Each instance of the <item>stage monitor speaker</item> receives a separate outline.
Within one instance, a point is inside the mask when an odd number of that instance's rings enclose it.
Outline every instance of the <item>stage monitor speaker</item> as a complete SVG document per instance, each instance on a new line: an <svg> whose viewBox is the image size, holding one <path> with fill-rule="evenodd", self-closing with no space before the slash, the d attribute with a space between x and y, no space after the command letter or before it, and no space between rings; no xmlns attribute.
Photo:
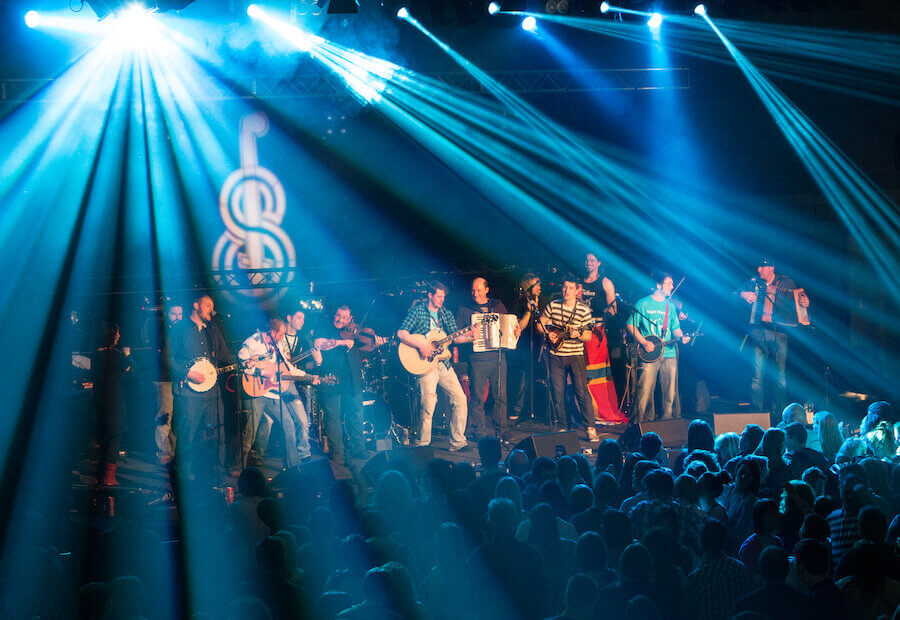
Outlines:
<svg viewBox="0 0 900 620"><path fill-rule="evenodd" d="M641 434L652 432L656 432L661 438L663 447L668 448L680 448L686 445L687 441L687 430L690 420L683 418L674 418L647 422L640 422L640 428Z"/></svg>
<svg viewBox="0 0 900 620"><path fill-rule="evenodd" d="M525 451L530 461L542 456L557 459L561 456L575 454L581 450L580 442L576 431L566 431L562 432L539 434L530 436L518 443L514 448Z"/></svg>
<svg viewBox="0 0 900 620"><path fill-rule="evenodd" d="M388 451L378 453L363 466L361 471L367 484L374 485L382 473L393 467L397 467L397 463L406 463L402 467L408 469L413 476L417 478L423 474L428 462L434 458L434 452L432 446L409 446L411 447L398 448Z"/></svg>
<svg viewBox="0 0 900 620"><path fill-rule="evenodd" d="M740 435L745 427L750 424L757 424L765 430L771 427L770 413L766 412L726 412L713 414L713 430L716 436L726 432L734 432Z"/></svg>
<svg viewBox="0 0 900 620"><path fill-rule="evenodd" d="M301 464L283 471L273 478L270 484L273 488L284 489L289 485L293 477L302 475L308 477L313 480L317 488L325 492L335 479L329 458L318 458Z"/></svg>

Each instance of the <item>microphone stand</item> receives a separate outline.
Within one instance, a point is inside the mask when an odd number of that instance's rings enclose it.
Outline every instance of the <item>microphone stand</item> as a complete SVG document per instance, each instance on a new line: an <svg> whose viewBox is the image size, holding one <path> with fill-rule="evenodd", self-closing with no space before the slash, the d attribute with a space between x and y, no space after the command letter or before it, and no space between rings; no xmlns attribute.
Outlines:
<svg viewBox="0 0 900 620"><path fill-rule="evenodd" d="M270 332L268 334L269 339L274 341L272 343L275 350L276 362L276 369L275 376L277 384L279 411L279 421L281 425L283 438L282 463L283 470L288 468L288 435L284 423L284 414L283 395L281 387L281 380L282 372L281 367L282 363L287 364L277 344L272 338ZM294 436L291 440L292 446L290 447L296 451L296 430Z"/></svg>
<svg viewBox="0 0 900 620"><path fill-rule="evenodd" d="M622 397L620 405L620 410L627 411L630 420L632 417L637 388L637 364L638 352L637 348L639 345L636 341L630 348L626 346L627 362L628 366L625 392ZM621 306L642 317L652 324L656 324L656 322L639 310L632 304L628 302L618 294L616 294L616 300Z"/></svg>

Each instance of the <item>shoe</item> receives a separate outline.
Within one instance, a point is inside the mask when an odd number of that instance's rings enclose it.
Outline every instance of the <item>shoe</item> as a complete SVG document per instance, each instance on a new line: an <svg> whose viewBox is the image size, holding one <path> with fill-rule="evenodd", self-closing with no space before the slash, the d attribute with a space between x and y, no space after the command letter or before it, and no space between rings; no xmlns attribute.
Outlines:
<svg viewBox="0 0 900 620"><path fill-rule="evenodd" d="M450 452L466 452L470 450L470 448L469 444L465 444L464 446L458 447L450 446L449 449Z"/></svg>
<svg viewBox="0 0 900 620"><path fill-rule="evenodd" d="M511 421L515 421L519 420L520 416L519 413L513 413L508 416L508 420Z"/></svg>
<svg viewBox="0 0 900 620"><path fill-rule="evenodd" d="M587 426L587 434L588 438L591 443L599 442L600 441L598 433L594 426Z"/></svg>

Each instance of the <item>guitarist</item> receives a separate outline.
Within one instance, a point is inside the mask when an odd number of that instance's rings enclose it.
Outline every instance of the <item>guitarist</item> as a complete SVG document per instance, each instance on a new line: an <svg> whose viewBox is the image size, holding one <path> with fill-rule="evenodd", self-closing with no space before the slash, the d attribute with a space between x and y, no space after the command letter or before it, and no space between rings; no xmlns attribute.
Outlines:
<svg viewBox="0 0 900 620"><path fill-rule="evenodd" d="M295 385L292 381L284 392L274 388L261 396L251 397L251 416L242 430L242 466L246 467L250 450L256 440L258 454L262 456L267 446L273 420L281 420L285 454L282 466L289 468L299 464L302 459L311 456L308 433L309 423L305 408ZM286 327L284 322L279 319L271 319L268 323L266 332L257 332L245 340L238 354L238 358L246 362L244 372L250 376L276 379L278 365L284 362L286 374L303 376L305 372L294 367L290 362L290 353L285 339Z"/></svg>
<svg viewBox="0 0 900 620"><path fill-rule="evenodd" d="M202 393L195 392L186 384L186 380L197 382L204 380L202 376L193 376L188 370L197 357L206 357L215 367L232 363L234 357L225 340L219 327L212 319L214 312L214 301L208 294L200 293L193 301L189 318L175 323L171 329L168 352L172 380L174 432L176 437L176 468L181 475L189 477L194 473L192 459L189 455L196 454L200 442L204 440L203 428L215 428L218 462L221 470L225 470L224 406L218 387Z"/></svg>
<svg viewBox="0 0 900 620"><path fill-rule="evenodd" d="M331 323L315 329L314 346L322 351L321 371L337 377L337 384L321 388L319 398L323 414L323 425L330 447L329 455L336 472L346 474L342 468L353 465L349 457L363 458L367 455L362 431L363 417L361 355L353 338L344 338L342 333L353 321L352 309L347 305L341 305L335 311ZM344 429L347 433L349 454L345 454ZM379 338L378 343L383 344L385 340Z"/></svg>
<svg viewBox="0 0 900 620"><path fill-rule="evenodd" d="M417 378L420 395L420 432L417 445L431 445L432 420L437 400L436 390L438 386L447 392L451 403L450 436L450 451L464 451L468 449L465 433L467 418L467 408L466 397L455 372L448 360L443 360L432 370ZM409 337L414 334L426 334L434 329L440 329L449 335L457 331L457 324L451 312L444 307L444 303L448 288L440 282L431 282L429 286L427 301L416 302L403 320L396 334L400 341L418 350L423 360L432 353L432 347L427 344L418 344ZM457 344L470 343L475 339L472 331L466 331L454 339Z"/></svg>
<svg viewBox="0 0 900 620"><path fill-rule="evenodd" d="M584 327L591 321L591 311L589 306L577 300L578 284L574 276L567 276L562 285L562 300L555 300L546 305L541 316L539 330L546 334L550 343L549 367L553 404L558 418L567 428L570 420L574 426L586 426L589 441L600 441L594 423L593 409L588 389L586 363L584 352L584 344L592 338L592 330ZM565 400L566 374L571 374L578 409L578 413L566 417Z"/></svg>
<svg viewBox="0 0 900 620"><path fill-rule="evenodd" d="M671 338L680 338L685 345L691 339L682 333L678 317L678 310L669 299L674 287L673 278L667 273L654 271L655 290L650 295L639 300L635 306L636 310L626 326L629 333L635 338L637 345L642 347L648 352L654 352L657 346L646 337L655 336L664 341ZM649 363L642 361L640 374L637 385L637 401L635 422L653 421L655 417L654 396L657 379L659 377L662 396L662 419L672 419L673 405L677 388L677 351L674 343L665 347L661 356Z"/></svg>

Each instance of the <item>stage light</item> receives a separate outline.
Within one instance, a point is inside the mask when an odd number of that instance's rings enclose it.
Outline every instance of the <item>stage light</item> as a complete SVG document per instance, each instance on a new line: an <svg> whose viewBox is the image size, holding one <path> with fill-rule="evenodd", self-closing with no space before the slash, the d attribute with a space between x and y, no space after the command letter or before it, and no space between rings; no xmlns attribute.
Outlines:
<svg viewBox="0 0 900 620"><path fill-rule="evenodd" d="M605 1L600 4L600 12L605 14L609 11L610 7L609 3Z"/></svg>
<svg viewBox="0 0 900 620"><path fill-rule="evenodd" d="M262 16L262 9L256 4L250 4L247 8L247 14L252 18L257 19Z"/></svg>
<svg viewBox="0 0 900 620"><path fill-rule="evenodd" d="M501 7L500 6L497 2L491 2L488 6L488 12L490 15L494 15L499 12Z"/></svg>
<svg viewBox="0 0 900 620"><path fill-rule="evenodd" d="M24 18L26 25L30 28L35 28L39 23L39 16L37 12L32 9L25 14Z"/></svg>
<svg viewBox="0 0 900 620"><path fill-rule="evenodd" d="M409 17L409 13L406 7L401 7L397 12L397 18L400 19L405 19Z"/></svg>
<svg viewBox="0 0 900 620"><path fill-rule="evenodd" d="M706 8L704 4L699 4L695 7L694 12L695 14L701 16L705 16L706 14Z"/></svg>
<svg viewBox="0 0 900 620"><path fill-rule="evenodd" d="M529 17L524 18L520 26L525 30L529 32L535 32L537 29L537 23L535 17L531 16L527 16Z"/></svg>
<svg viewBox="0 0 900 620"><path fill-rule="evenodd" d="M655 11L647 22L647 26L652 30L657 31L660 29L663 19L662 15Z"/></svg>

